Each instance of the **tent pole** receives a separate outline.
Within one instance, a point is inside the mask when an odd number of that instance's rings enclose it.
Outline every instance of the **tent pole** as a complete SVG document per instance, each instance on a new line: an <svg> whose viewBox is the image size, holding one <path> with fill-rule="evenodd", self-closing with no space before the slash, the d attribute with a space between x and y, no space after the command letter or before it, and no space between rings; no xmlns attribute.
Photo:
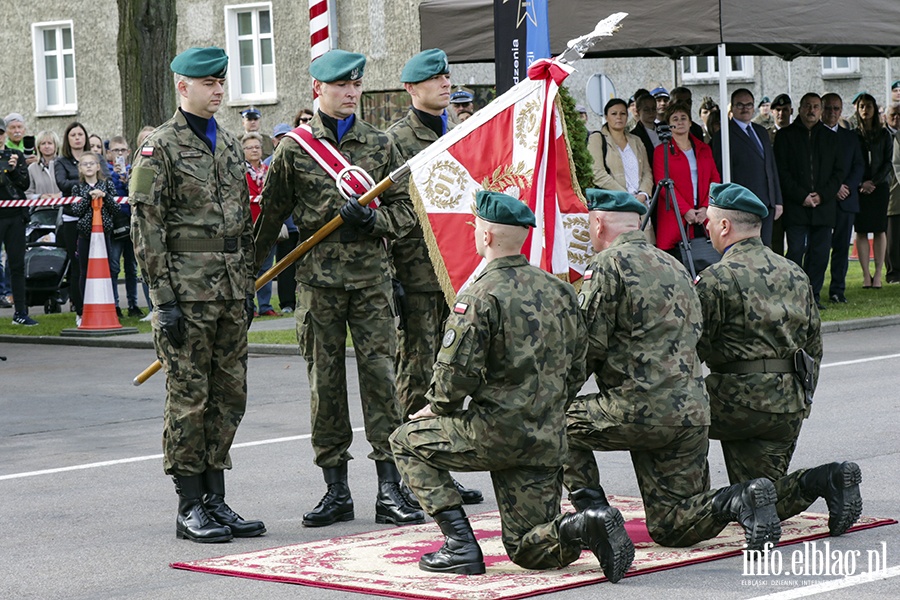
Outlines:
<svg viewBox="0 0 900 600"><path fill-rule="evenodd" d="M886 56L885 61L885 89L887 90L885 103L884 106L889 108L892 104L891 77L891 69L890 58Z"/></svg>
<svg viewBox="0 0 900 600"><path fill-rule="evenodd" d="M728 66L725 43L719 43L718 49L720 112L722 159L722 181L726 183L731 181L730 138L728 111L729 101L727 91L727 72Z"/></svg>

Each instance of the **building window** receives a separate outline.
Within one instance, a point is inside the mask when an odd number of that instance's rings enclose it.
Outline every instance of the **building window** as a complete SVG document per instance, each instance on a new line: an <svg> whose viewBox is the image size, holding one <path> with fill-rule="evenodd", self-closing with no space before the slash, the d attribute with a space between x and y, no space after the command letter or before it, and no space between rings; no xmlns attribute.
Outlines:
<svg viewBox="0 0 900 600"><path fill-rule="evenodd" d="M229 6L225 6L225 27L227 51L229 56L229 67L228 72L229 96L232 101L256 102L276 99L276 84L271 2Z"/></svg>
<svg viewBox="0 0 900 600"><path fill-rule="evenodd" d="M690 56L681 59L683 77L685 81L714 79L719 77L718 56ZM753 56L729 56L726 77L730 79L753 78Z"/></svg>
<svg viewBox="0 0 900 600"><path fill-rule="evenodd" d="M859 73L859 59L855 57L822 57L822 76L836 76Z"/></svg>
<svg viewBox="0 0 900 600"><path fill-rule="evenodd" d="M37 108L38 113L77 111L76 82L72 21L67 22L37 23L32 25L33 51Z"/></svg>

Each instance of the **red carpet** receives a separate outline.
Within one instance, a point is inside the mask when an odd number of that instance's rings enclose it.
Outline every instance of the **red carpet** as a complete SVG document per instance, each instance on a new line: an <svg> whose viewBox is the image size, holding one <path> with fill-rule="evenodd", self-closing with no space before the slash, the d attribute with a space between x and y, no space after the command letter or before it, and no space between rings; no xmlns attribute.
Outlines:
<svg viewBox="0 0 900 600"><path fill-rule="evenodd" d="M485 557L487 575L469 577L426 573L417 568L420 554L437 550L444 540L433 521L424 525L382 529L373 532L209 559L171 564L173 568L401 598L479 600L512 600L606 581L594 556L586 551L579 560L564 569L549 571L530 571L519 568L509 561L501 544L498 512L469 515ZM626 577L739 555L744 541L743 531L736 525L731 525L716 538L689 548L664 548L651 542L644 523L644 514L640 499L612 496L610 501L622 511L628 532L636 547L636 558ZM784 523L780 546L827 537L827 515L804 513ZM850 532L896 523L892 520L862 517Z"/></svg>

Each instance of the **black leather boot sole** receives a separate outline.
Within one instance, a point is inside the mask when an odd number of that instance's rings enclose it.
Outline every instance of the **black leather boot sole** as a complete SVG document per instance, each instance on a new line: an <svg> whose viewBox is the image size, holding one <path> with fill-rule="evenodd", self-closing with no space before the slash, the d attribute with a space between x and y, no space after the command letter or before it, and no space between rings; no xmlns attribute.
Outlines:
<svg viewBox="0 0 900 600"><path fill-rule="evenodd" d="M750 483L746 489L747 499L750 503L747 507L751 512L752 525L747 527L745 519L741 519L740 523L744 526L747 546L748 550L763 550L767 543L777 545L781 535L781 523L776 511L777 494L772 482L766 479L759 479Z"/></svg>
<svg viewBox="0 0 900 600"><path fill-rule="evenodd" d="M611 583L616 583L621 580L634 560L635 548L624 527L624 519L620 511L614 507L602 507L604 508L589 509L585 512L599 513L604 535L598 536L605 539L591 549L599 561L604 574Z"/></svg>
<svg viewBox="0 0 900 600"><path fill-rule="evenodd" d="M829 531L831 536L839 536L846 532L860 517L862 510L862 501L859 486L862 480L860 467L856 463L844 462L831 476L830 484L825 494L825 498L829 511Z"/></svg>

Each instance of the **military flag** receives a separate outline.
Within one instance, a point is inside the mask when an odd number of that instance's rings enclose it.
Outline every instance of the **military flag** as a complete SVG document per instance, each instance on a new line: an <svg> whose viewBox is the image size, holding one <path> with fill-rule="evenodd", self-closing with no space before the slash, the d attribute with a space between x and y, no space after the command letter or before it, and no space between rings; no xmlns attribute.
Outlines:
<svg viewBox="0 0 900 600"><path fill-rule="evenodd" d="M525 201L535 214L537 226L532 230L523 247L523 252L533 265L572 281L581 277L590 253L586 204L576 181L560 109L556 98L559 85L574 69L558 61L545 59L534 62L524 80L410 160L410 189L437 274L449 303L482 271L485 261L476 254L473 231L473 208L476 191L483 189L503 192Z"/></svg>

